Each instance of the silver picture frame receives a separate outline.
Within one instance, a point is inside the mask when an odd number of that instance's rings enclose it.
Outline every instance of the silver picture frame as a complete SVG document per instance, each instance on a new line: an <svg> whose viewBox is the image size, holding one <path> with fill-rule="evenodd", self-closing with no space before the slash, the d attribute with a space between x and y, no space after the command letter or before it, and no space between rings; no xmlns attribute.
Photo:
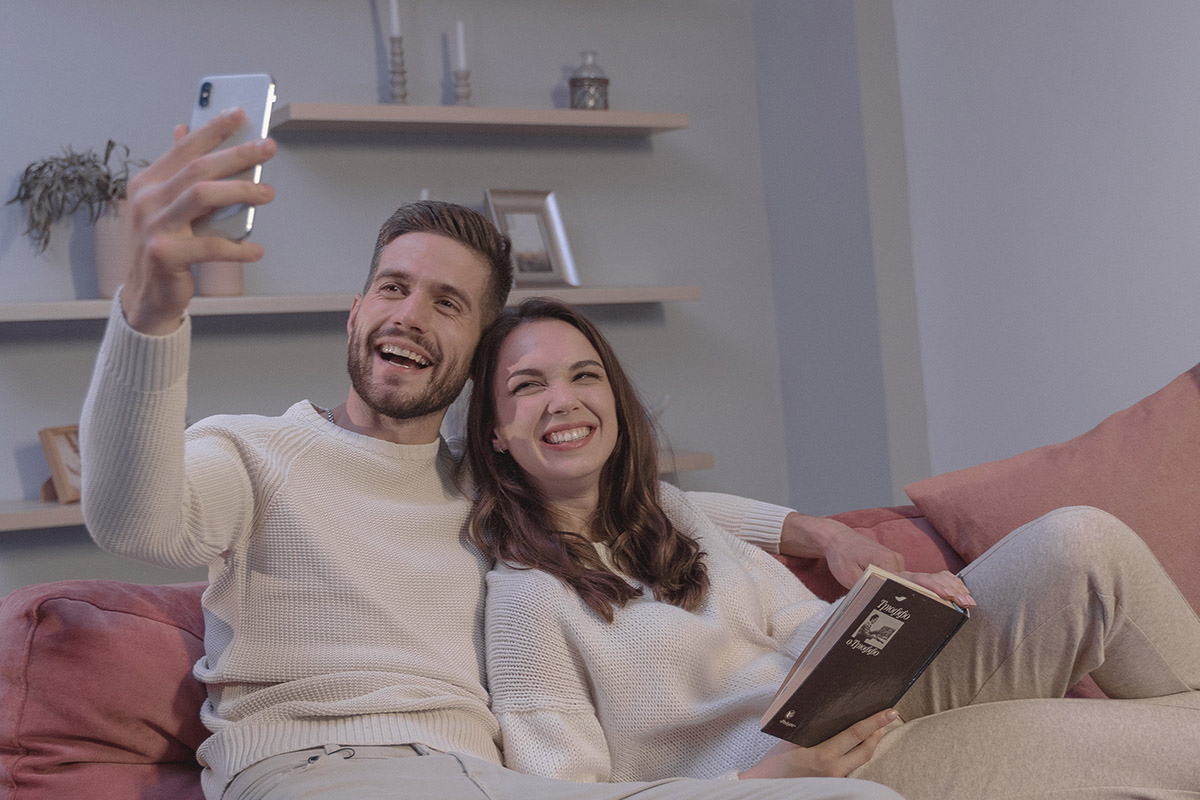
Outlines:
<svg viewBox="0 0 1200 800"><path fill-rule="evenodd" d="M528 190L488 189L485 193L485 200L489 214L499 230L509 236L513 243L514 287L556 286L580 286L579 280L558 207L554 191Z"/></svg>

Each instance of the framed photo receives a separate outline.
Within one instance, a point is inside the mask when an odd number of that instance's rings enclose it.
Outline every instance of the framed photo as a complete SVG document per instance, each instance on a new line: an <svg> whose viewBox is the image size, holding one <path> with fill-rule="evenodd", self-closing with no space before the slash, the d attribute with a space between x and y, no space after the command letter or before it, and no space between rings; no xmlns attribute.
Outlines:
<svg viewBox="0 0 1200 800"><path fill-rule="evenodd" d="M58 500L63 503L79 502L81 493L81 463L77 425L47 428L39 430L39 436L51 474L51 481Z"/></svg>
<svg viewBox="0 0 1200 800"><path fill-rule="evenodd" d="M500 230L511 238L513 245L514 285L520 287L562 285L579 286L579 281L559 212L555 195L553 191L488 189L486 193L486 203L493 221Z"/></svg>

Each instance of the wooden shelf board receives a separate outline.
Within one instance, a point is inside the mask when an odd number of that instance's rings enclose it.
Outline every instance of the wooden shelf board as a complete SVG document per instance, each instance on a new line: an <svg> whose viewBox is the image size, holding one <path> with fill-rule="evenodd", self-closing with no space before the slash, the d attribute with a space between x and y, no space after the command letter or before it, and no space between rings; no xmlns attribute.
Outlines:
<svg viewBox="0 0 1200 800"><path fill-rule="evenodd" d="M676 450L674 454L673 463L668 454L664 454L661 460L660 471L666 473L711 470L715 468L715 456L711 453Z"/></svg>
<svg viewBox="0 0 1200 800"><path fill-rule="evenodd" d="M559 135L643 137L686 128L689 122L688 114L679 112L648 112L609 110L484 108L466 106L413 106L402 104L384 104L364 105L292 102L281 106L273 111L270 129L272 133L315 132L434 133L514 133L534 135Z"/></svg>
<svg viewBox="0 0 1200 800"><path fill-rule="evenodd" d="M56 502L24 501L0 501L0 532L76 526L84 524L80 503L60 504Z"/></svg>
<svg viewBox="0 0 1200 800"><path fill-rule="evenodd" d="M514 288L510 293L509 304L515 304L529 297L538 296L551 296L576 305L630 304L695 301L702 299L702 289L697 286L640 286L618 287L574 287L548 286L546 287Z"/></svg>
<svg viewBox="0 0 1200 800"><path fill-rule="evenodd" d="M189 306L190 313L195 316L332 312L344 313L349 311L353 298L352 294L324 294L320 295L209 297L196 297ZM515 303L527 297L540 295L553 296L577 305L634 304L700 300L702 295L701 287L691 286L573 287L552 286L539 288L513 289L509 301ZM108 319L112 305L112 300L68 300L60 301L0 304L0 323L15 322L90 319Z"/></svg>

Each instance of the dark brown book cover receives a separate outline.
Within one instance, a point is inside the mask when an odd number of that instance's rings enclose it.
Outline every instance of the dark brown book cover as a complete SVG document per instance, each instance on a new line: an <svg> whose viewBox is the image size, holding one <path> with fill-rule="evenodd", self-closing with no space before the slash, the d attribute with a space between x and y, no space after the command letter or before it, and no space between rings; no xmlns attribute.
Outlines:
<svg viewBox="0 0 1200 800"><path fill-rule="evenodd" d="M795 663L761 720L763 732L805 747L816 745L875 713L895 704L969 617L964 609L880 568L870 566L840 603Z"/></svg>

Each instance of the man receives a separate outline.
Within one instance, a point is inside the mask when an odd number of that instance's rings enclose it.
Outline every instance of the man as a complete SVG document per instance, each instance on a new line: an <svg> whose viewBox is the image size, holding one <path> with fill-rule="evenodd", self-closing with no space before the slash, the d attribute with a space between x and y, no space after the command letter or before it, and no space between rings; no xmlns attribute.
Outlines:
<svg viewBox="0 0 1200 800"><path fill-rule="evenodd" d="M244 117L236 110L190 133L177 128L174 146L129 183L137 256L113 309L81 421L85 519L98 544L114 552L169 566L209 565L210 585L204 596L206 653L194 669L209 691L200 715L212 734L198 750L207 798L584 798L601 800L645 792L647 797L896 797L878 785L846 780L715 782L679 780L652 785L577 785L520 775L502 768L498 729L485 690L482 625L486 559L468 543L465 527L470 501L455 484L455 460L438 434L444 412L462 388L479 334L504 305L511 279L510 243L477 212L443 203L421 203L398 210L381 229L366 287L354 302L348 320L350 388L345 403L329 410L301 400L279 417L216 416L184 430L193 261L260 259L260 245L194 236L192 223L226 204L270 202L272 188L224 178L272 157L276 146L269 140L216 150ZM711 494L705 505L746 532L777 538L786 518L785 545L798 554L838 554L842 570L891 553L846 530L829 543L794 512ZM830 774L844 774L869 758L884 720L871 720L832 740Z"/></svg>

